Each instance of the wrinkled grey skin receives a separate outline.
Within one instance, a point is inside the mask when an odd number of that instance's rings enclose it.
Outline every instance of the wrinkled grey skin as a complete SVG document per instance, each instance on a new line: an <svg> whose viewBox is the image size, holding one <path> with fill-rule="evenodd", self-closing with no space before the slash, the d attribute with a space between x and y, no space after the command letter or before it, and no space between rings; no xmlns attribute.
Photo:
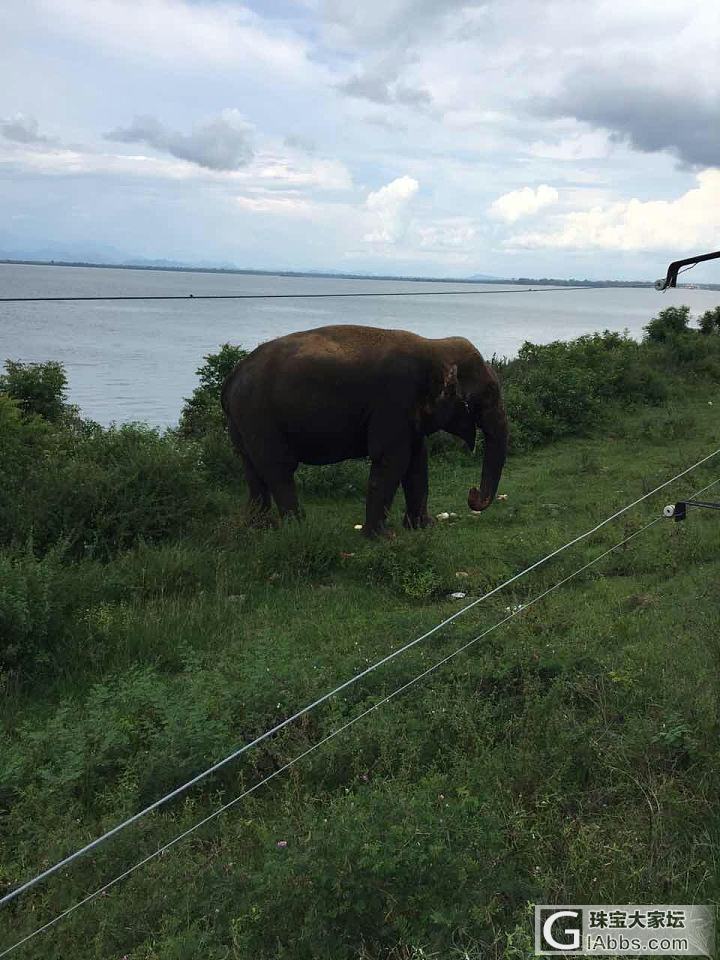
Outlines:
<svg viewBox="0 0 720 960"><path fill-rule="evenodd" d="M298 463L325 464L369 456L371 463L364 530L367 535L382 533L397 487L402 484L405 497L405 525L412 528L427 526L431 521L427 511L428 475L426 436L441 429L460 437L472 451L478 428L486 438L480 487L469 490L468 505L475 511L487 509L495 496L506 456L507 422L497 375L468 340L458 337L430 340L409 332L351 325L335 325L292 334L264 343L237 364L222 386L222 403L233 443L243 462L253 508L267 514L273 497L282 516L299 512L294 476Z"/></svg>

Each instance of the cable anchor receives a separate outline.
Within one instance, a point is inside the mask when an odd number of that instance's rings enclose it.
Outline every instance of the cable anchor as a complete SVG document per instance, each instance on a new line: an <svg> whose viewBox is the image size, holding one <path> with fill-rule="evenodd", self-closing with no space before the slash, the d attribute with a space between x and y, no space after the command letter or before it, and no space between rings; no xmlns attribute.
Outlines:
<svg viewBox="0 0 720 960"><path fill-rule="evenodd" d="M663 516L669 519L673 519L677 522L682 521L686 519L688 507L696 507L720 510L720 503L690 500L679 501L674 504L669 504L663 508Z"/></svg>

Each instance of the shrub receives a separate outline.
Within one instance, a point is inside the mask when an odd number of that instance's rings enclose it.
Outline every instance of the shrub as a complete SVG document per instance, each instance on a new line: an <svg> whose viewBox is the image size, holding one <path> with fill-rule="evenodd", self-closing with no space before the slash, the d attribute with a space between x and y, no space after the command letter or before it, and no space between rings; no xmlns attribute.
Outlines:
<svg viewBox="0 0 720 960"><path fill-rule="evenodd" d="M32 491L37 477L44 472L52 444L52 432L50 426L38 416L23 416L18 401L0 393L0 506L0 543L15 540L18 533L27 531L29 515L33 507Z"/></svg>
<svg viewBox="0 0 720 960"><path fill-rule="evenodd" d="M720 332L720 306L713 309L705 311L698 319L699 328L702 334L707 335Z"/></svg>
<svg viewBox="0 0 720 960"><path fill-rule="evenodd" d="M58 569L58 558L52 554L41 561L34 556L30 548L17 555L0 554L0 673L18 674L27 670L43 653L49 640L59 632L62 620L57 611L57 591L55 581Z"/></svg>
<svg viewBox="0 0 720 960"><path fill-rule="evenodd" d="M504 392L511 424L511 447L516 450L526 449L562 437L581 434L601 420L605 404L616 401L658 404L667 397L667 389L664 380L647 355L647 349L624 334L606 331L601 334L588 335L569 342L555 342L545 345L523 344L517 359L506 365Z"/></svg>
<svg viewBox="0 0 720 960"><path fill-rule="evenodd" d="M189 527L192 521L208 511L209 503L191 451L184 449L172 436L162 436L155 430L139 425L126 425L105 430L99 427L70 445L67 456L46 480L43 501L45 509L44 525L52 542L63 537L69 537L77 553L105 558L142 541L151 542L181 536Z"/></svg>
<svg viewBox="0 0 720 960"><path fill-rule="evenodd" d="M0 393L4 393L18 402L20 408L24 414L35 414L49 421L58 421L66 410L66 394L67 378L62 364L54 361L43 363L25 363L7 360L5 364L5 373L0 376Z"/></svg>
<svg viewBox="0 0 720 960"><path fill-rule="evenodd" d="M107 558L142 541L153 542L182 535L194 521L209 517L215 505L200 473L192 447L182 445L172 435L161 435L155 430L134 424L106 429L85 421L78 425L49 428L37 417L21 418L15 406L6 400L0 403L0 441L9 454L0 461L0 481L3 489L0 498L0 542L22 544L32 535L36 550L43 553L55 544L66 542L71 555Z"/></svg>
<svg viewBox="0 0 720 960"><path fill-rule="evenodd" d="M450 561L447 553L437 549L437 544L433 535L422 538L414 536L404 536L397 539L374 544L357 560L356 570L367 583L388 588L393 593L411 600L426 601L455 588L450 569Z"/></svg>
<svg viewBox="0 0 720 960"><path fill-rule="evenodd" d="M680 334L685 333L688 329L690 309L687 305L677 307L671 306L660 311L645 327L645 340L659 342L667 341Z"/></svg>
<svg viewBox="0 0 720 960"><path fill-rule="evenodd" d="M296 475L296 479L304 494L325 497L343 497L347 496L352 498L363 497L367 484L369 465L365 460L352 460L339 463L323 465L301 465Z"/></svg>
<svg viewBox="0 0 720 960"><path fill-rule="evenodd" d="M195 371L200 381L190 398L186 399L180 416L179 429L181 436L189 438L200 438L216 428L224 426L224 418L220 400L220 396L223 383L238 361L247 356L247 352L238 346L227 343L222 345L219 352L215 354L209 354L204 357L205 363Z"/></svg>
<svg viewBox="0 0 720 960"><path fill-rule="evenodd" d="M237 362L248 354L241 347L225 343L217 354L209 354L204 357L205 362L196 372L200 381L190 398L186 399L181 413L177 435L182 439L192 441L197 445L197 456L199 463L210 477L221 482L236 481L242 476L241 467L228 437L220 399L222 384Z"/></svg>

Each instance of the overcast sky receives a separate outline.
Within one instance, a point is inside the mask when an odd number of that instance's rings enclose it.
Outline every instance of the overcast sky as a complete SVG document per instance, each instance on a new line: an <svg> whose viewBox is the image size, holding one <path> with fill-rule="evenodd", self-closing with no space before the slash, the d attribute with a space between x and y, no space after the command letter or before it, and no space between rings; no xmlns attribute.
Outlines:
<svg viewBox="0 0 720 960"><path fill-rule="evenodd" d="M247 268L356 270L411 274L651 278L664 274L667 260L720 247L720 4L715 0L604 0L490 0L484 3L434 0L260 0L246 5L226 0L2 0L0 7L0 254L39 251L231 262ZM692 276L717 283L717 272L706 266Z"/></svg>

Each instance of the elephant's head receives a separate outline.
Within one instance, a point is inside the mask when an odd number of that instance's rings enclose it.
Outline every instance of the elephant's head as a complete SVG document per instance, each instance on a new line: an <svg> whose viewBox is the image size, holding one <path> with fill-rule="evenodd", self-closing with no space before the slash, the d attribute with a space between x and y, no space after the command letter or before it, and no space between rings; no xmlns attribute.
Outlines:
<svg viewBox="0 0 720 960"><path fill-rule="evenodd" d="M443 370L443 387L437 409L438 427L463 439L470 450L474 449L477 429L482 432L484 439L483 463L479 489L473 485L468 494L468 505L475 513L484 510L492 503L497 491L506 457L508 440L508 426L497 373L466 340L461 342L466 346L463 356L457 357L458 362L445 362Z"/></svg>

